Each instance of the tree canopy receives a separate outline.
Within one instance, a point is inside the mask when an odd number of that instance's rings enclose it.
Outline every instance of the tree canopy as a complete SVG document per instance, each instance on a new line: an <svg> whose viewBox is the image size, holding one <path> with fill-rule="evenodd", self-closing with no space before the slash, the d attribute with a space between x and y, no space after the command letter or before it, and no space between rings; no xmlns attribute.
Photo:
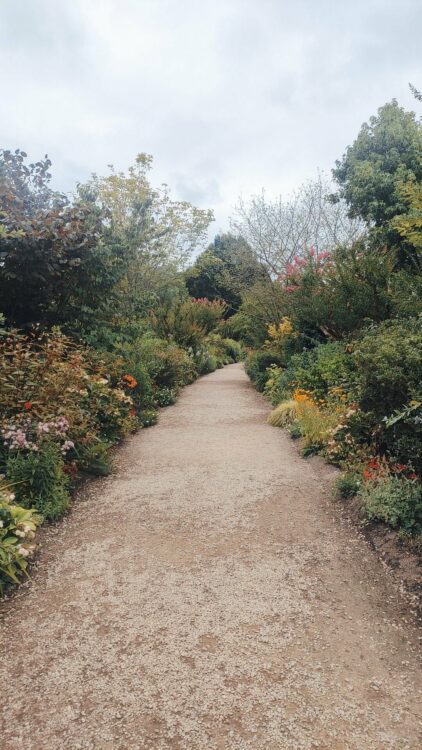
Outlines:
<svg viewBox="0 0 422 750"><path fill-rule="evenodd" d="M226 316L230 316L237 311L241 303L243 292L254 285L257 281L267 279L268 275L264 267L257 259L249 245L241 236L225 233L216 237L206 250L198 256L193 265L186 271L185 276L186 283L189 293L196 298L204 297L210 300L222 299L227 306Z"/></svg>

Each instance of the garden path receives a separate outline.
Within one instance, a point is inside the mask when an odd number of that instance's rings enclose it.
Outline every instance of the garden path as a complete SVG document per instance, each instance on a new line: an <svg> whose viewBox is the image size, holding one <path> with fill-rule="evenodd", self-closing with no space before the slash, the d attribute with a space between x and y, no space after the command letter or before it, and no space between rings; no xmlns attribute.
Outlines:
<svg viewBox="0 0 422 750"><path fill-rule="evenodd" d="M419 750L421 746L415 628L405 620L406 609L387 572L359 534L349 526L329 496L334 471L316 459L302 460L289 437L264 423L268 407L250 385L240 365L233 365L203 378L184 390L178 403L162 412L159 425L133 436L117 453L115 474L85 487L69 518L47 532L32 584L3 606L1 680L2 750L312 750Z"/></svg>

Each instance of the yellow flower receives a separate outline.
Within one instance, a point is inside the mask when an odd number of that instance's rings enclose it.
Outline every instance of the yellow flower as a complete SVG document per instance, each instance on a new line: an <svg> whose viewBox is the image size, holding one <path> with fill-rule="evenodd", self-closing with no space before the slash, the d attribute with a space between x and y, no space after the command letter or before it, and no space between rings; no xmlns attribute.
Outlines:
<svg viewBox="0 0 422 750"><path fill-rule="evenodd" d="M267 329L269 337L274 341L280 342L284 339L292 335L294 331L293 326L290 320L287 316L284 316L278 326L274 323L268 324Z"/></svg>
<svg viewBox="0 0 422 750"><path fill-rule="evenodd" d="M305 403L314 404L314 400L309 392L303 389L298 389L294 391L293 395L293 399L298 403Z"/></svg>

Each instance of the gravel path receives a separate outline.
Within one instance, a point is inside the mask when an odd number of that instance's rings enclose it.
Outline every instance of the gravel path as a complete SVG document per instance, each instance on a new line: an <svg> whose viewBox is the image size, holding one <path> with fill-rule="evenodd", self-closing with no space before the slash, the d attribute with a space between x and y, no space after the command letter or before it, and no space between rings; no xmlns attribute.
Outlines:
<svg viewBox="0 0 422 750"><path fill-rule="evenodd" d="M118 453L116 474L88 485L68 519L48 532L33 584L3 606L1 679L2 729L1 750L311 750L420 750L422 743L417 707L420 700L414 627L405 621L405 611L389 575L360 536L342 519L329 494L334 471L317 460L304 461L286 434L265 424L268 407L252 388L239 364L205 377L184 390L178 404L163 411L159 425L132 437Z"/></svg>

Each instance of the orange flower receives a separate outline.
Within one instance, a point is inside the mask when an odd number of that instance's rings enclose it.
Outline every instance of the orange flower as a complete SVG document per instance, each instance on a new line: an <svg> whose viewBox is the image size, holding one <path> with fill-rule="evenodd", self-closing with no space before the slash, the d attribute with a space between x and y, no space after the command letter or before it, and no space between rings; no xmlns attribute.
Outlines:
<svg viewBox="0 0 422 750"><path fill-rule="evenodd" d="M125 375L124 375L122 379L127 385L130 389L135 389L138 384L136 380L132 375L127 374Z"/></svg>

